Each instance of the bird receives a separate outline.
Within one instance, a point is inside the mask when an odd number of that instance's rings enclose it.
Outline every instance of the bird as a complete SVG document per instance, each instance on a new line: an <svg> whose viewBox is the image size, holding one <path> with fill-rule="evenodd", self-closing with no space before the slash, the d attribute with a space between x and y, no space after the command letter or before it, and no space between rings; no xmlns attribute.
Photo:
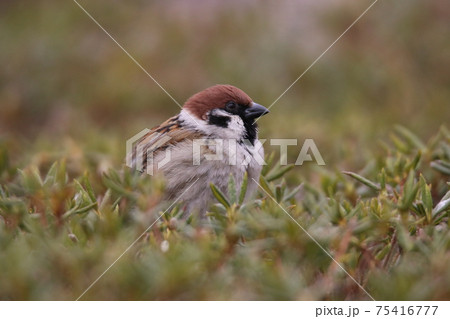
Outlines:
<svg viewBox="0 0 450 319"><path fill-rule="evenodd" d="M234 180L236 191L240 189L246 173L248 182L246 197L247 201L256 190L264 159L264 148L258 137L258 126L255 120L270 112L267 108L255 102L242 90L232 85L222 84L209 87L195 94L186 100L179 113L152 129L134 143L131 153L127 154L132 167L141 172L149 172L153 175L162 175L165 180L165 199L182 203L183 211L188 215L196 213L205 218L208 207L215 200L210 185L214 184L221 192L228 195L230 175Z"/></svg>

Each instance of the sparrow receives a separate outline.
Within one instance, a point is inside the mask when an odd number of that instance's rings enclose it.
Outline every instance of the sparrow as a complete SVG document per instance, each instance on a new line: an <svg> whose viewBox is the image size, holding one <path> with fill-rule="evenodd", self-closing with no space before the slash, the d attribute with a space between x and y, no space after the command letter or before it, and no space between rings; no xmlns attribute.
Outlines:
<svg viewBox="0 0 450 319"><path fill-rule="evenodd" d="M179 114L175 115L158 126L153 128L136 142L130 154L132 166L142 172L162 175L166 183L166 199L181 202L184 211L190 214L197 211L203 218L209 206L213 201L214 197L210 187L211 183L224 193L228 193L230 175L234 179L237 193L239 192L246 172L248 176L246 199L250 197L256 189L262 167L264 163L264 150L262 144L258 139L258 127L255 121L269 112L267 108L254 102L248 95L238 88L231 85L214 85L190 97L184 104Z"/></svg>

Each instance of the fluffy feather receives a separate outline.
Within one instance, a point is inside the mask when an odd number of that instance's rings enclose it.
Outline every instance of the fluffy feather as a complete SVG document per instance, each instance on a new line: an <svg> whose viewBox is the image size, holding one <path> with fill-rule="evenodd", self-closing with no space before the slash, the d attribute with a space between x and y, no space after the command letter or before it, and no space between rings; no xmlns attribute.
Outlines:
<svg viewBox="0 0 450 319"><path fill-rule="evenodd" d="M167 181L166 198L172 200L182 195L180 199L185 205L186 212L198 211L203 215L212 199L209 183L213 183L226 194L230 173L234 177L238 190L243 180L244 175L247 171L249 179L248 194L252 193L256 187L252 179L258 180L262 165L256 160L263 157L263 149L261 144L257 139L257 130L253 116L248 116L247 110L255 109L253 101L241 90L230 85L216 85L194 95L186 101L181 112L153 129L139 140L133 149L132 157L136 168L145 171L150 167L152 172L162 173ZM209 160L207 156L216 155L218 146L222 151L222 159ZM198 165L193 163L197 157L200 161ZM262 106L256 105L265 112L259 116L267 113ZM200 156L198 157L194 150L200 150ZM196 180L198 181L187 191L186 190ZM246 140L252 135L251 141Z"/></svg>

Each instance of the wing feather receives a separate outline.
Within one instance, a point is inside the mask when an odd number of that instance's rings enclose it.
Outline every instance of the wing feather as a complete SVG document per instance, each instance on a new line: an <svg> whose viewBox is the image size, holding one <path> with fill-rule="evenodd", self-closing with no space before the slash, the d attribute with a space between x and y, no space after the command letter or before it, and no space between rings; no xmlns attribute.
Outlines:
<svg viewBox="0 0 450 319"><path fill-rule="evenodd" d="M202 136L199 132L181 125L179 119L178 115L170 118L158 126L151 129L151 131L138 140L133 147L132 154L132 166L141 171L145 171L147 164L147 154L152 153L155 157L160 152L179 143L189 139L192 140L196 138L201 138ZM141 162L141 165L137 164Z"/></svg>

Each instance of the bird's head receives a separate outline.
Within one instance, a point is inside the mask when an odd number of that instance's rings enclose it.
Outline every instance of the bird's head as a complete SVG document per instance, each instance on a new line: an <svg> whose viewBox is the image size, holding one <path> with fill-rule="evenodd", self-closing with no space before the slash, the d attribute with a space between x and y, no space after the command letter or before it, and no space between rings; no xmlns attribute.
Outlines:
<svg viewBox="0 0 450 319"><path fill-rule="evenodd" d="M190 115L205 123L204 130L213 132L214 130L219 138L228 138L245 139L249 140L252 144L257 137L257 126L255 122L258 118L270 112L267 108L254 102L248 95L238 88L230 85L215 85L204 90L194 95L187 100L183 107Z"/></svg>

